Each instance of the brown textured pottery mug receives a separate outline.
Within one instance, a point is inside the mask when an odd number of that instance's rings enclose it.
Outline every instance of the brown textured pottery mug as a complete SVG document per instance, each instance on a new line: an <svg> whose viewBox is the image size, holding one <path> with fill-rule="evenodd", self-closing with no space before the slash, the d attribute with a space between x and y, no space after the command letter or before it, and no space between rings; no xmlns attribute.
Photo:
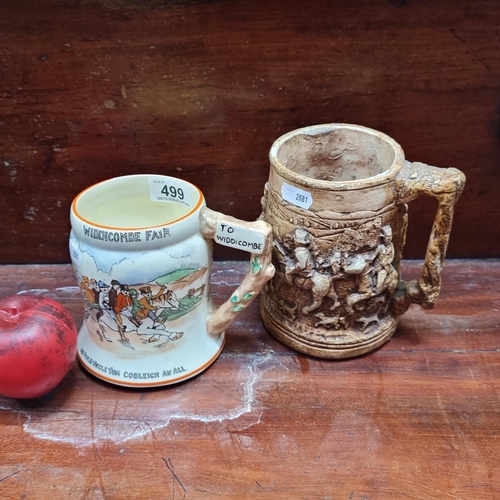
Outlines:
<svg viewBox="0 0 500 500"><path fill-rule="evenodd" d="M441 279L440 274L450 234L455 203L463 191L465 176L455 168L437 168L421 163L406 162L401 146L383 133L362 126L343 124L327 124L308 127L289 132L275 141L270 152L270 177L265 189L262 219L273 225L274 239L273 258L276 274L266 286L261 299L261 311L264 324L271 334L284 344L298 351L321 358L346 358L366 353L385 343L395 331L399 318L413 302L427 309L433 307L439 295ZM407 203L421 195L432 196L438 200L438 207L428 246L422 275L418 281L403 282L400 276L400 267L408 220Z"/></svg>

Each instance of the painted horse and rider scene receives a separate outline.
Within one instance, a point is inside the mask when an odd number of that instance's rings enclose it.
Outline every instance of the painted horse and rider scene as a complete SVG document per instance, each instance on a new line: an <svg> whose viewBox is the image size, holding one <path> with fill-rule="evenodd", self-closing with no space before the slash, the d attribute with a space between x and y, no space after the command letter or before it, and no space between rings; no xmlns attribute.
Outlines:
<svg viewBox="0 0 500 500"><path fill-rule="evenodd" d="M201 302L206 286L204 278L208 267L186 268L174 270L147 283L135 284L122 283L115 279L108 282L88 276L82 276L79 284L85 305L85 320L90 334L95 333L94 340L105 343L117 343L130 348L138 345L151 344L161 347L178 340L183 336L182 321L176 321L196 308Z"/></svg>

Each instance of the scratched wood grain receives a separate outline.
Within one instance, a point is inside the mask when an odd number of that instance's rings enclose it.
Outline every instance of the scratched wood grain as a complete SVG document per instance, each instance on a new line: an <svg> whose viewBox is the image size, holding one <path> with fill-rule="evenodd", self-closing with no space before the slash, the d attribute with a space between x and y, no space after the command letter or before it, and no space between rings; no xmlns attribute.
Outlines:
<svg viewBox="0 0 500 500"><path fill-rule="evenodd" d="M442 295L435 310L426 312L413 308L404 316L393 340L369 355L339 362L318 360L293 352L272 339L261 325L256 302L230 326L225 350L213 366L193 380L167 388L152 390L127 390L98 381L75 364L52 402L36 409L26 409L10 399L0 398L0 498L61 499L201 499L205 498L332 499L491 499L500 497L500 419L500 366L499 362L500 304L500 260L459 260L446 262ZM81 324L82 306L69 265L42 266L0 266L0 297L13 293L43 294L60 300ZM242 278L247 265L240 262L218 262L213 268L212 289L216 302L221 303ZM405 276L418 275L421 262L404 262Z"/></svg>
<svg viewBox="0 0 500 500"><path fill-rule="evenodd" d="M449 253L453 257L500 257L500 207L498 203L500 151L499 131L500 61L498 24L500 4L497 0L336 0L317 0L307 5L297 0L19 0L1 0L0 5L0 198L1 228L0 263L67 263L68 207L74 195L90 184L117 175L148 172L179 176L195 183L205 192L210 207L244 219L255 219L260 213L260 200L268 173L267 153L273 141L285 132L307 125L329 122L357 123L385 131L403 145L408 158L444 167L457 166L469 176L465 192L459 203ZM406 257L423 258L435 205L422 200L413 204ZM217 248L217 259L242 259L243 255L226 248Z"/></svg>

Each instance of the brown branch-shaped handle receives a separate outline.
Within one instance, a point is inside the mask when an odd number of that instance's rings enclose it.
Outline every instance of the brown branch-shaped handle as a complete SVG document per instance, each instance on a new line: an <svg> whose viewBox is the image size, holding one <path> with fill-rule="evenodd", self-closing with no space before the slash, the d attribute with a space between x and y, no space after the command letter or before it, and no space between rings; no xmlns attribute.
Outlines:
<svg viewBox="0 0 500 500"><path fill-rule="evenodd" d="M207 332L214 337L220 336L230 324L234 321L235 317L249 305L261 291L267 281L273 277L275 270L271 262L272 254L272 230L270 225L264 221L246 222L203 207L200 214L200 226L203 237L207 239L212 239L221 244L250 251L251 255L249 269L241 284L233 293L230 298L217 309L213 310L207 319Z"/></svg>
<svg viewBox="0 0 500 500"><path fill-rule="evenodd" d="M451 229L455 204L464 189L465 177L462 172L454 168L439 168L416 162L412 163L405 161L403 166L396 179L396 187L399 203L406 203L423 194L434 197L438 200L438 207L428 245L422 275L418 281L400 282L392 303L392 308L396 314L403 314L413 302L419 304L425 309L433 308L439 296L441 284L441 272L449 240Z"/></svg>

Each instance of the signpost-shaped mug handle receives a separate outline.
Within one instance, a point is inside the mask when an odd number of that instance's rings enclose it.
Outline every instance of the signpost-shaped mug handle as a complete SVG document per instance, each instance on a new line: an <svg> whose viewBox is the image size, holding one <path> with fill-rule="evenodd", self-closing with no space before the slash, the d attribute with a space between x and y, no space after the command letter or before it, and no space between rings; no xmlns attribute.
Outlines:
<svg viewBox="0 0 500 500"><path fill-rule="evenodd" d="M275 268L271 262L273 245L272 238L272 230L270 225L264 221L246 222L203 207L200 213L200 227L202 235L205 239L212 239L224 245L248 251L251 253L249 269L241 284L233 293L230 298L217 309L213 310L207 319L207 332L214 337L218 337L234 320L237 314L246 309L247 307L260 292L266 283L274 276Z"/></svg>
<svg viewBox="0 0 500 500"><path fill-rule="evenodd" d="M400 281L392 303L392 309L398 315L403 314L412 303L420 304L424 309L432 309L439 296L441 284L441 272L449 240L451 229L455 204L464 189L465 181L465 176L460 170L453 168L441 168L433 167L423 163L405 161L396 179L396 188L398 196L398 203L406 203L422 195L432 196L438 200L438 207L432 229L426 253L424 267L420 279L407 282Z"/></svg>

